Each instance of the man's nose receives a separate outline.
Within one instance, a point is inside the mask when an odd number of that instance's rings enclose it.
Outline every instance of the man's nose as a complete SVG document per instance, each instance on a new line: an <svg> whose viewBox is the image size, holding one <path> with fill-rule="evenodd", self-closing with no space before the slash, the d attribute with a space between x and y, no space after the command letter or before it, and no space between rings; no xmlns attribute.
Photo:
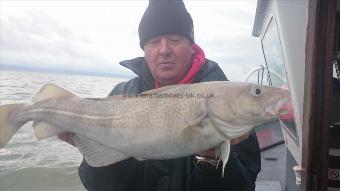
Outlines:
<svg viewBox="0 0 340 191"><path fill-rule="evenodd" d="M171 47L169 46L169 42L167 38L161 38L160 47L160 54L165 55L169 55L171 52Z"/></svg>

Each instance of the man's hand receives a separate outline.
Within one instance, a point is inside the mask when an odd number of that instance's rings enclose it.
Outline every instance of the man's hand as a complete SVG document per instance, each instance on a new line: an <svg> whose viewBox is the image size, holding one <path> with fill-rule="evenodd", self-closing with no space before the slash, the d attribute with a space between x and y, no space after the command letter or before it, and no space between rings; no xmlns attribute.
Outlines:
<svg viewBox="0 0 340 191"><path fill-rule="evenodd" d="M247 133L237 138L231 140L231 144L234 145L238 144L247 139L248 139L249 135L249 133Z"/></svg>
<svg viewBox="0 0 340 191"><path fill-rule="evenodd" d="M74 141L74 138L75 134L70 132L63 132L58 134L58 138L62 140L63 141L67 142L67 143L71 144L71 145L76 147L76 145Z"/></svg>
<svg viewBox="0 0 340 191"><path fill-rule="evenodd" d="M218 148L213 148L197 153L197 155L205 158L216 159L216 149ZM249 135L249 133L247 133L237 138L233 139L230 141L232 145L234 145L238 144L247 139L248 139Z"/></svg>

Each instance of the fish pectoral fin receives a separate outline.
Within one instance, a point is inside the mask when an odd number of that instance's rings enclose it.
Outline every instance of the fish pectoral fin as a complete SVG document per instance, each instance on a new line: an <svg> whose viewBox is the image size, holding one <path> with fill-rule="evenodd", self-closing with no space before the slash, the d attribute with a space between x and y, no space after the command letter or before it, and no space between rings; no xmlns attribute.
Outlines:
<svg viewBox="0 0 340 191"><path fill-rule="evenodd" d="M121 94L119 95L111 95L107 97L103 98L86 98L87 100L100 101L109 101L120 100L124 100L127 98L125 97Z"/></svg>
<svg viewBox="0 0 340 191"><path fill-rule="evenodd" d="M32 126L33 126L35 135L38 140L40 140L51 137L60 133L64 131L62 129L49 124L44 122L34 122Z"/></svg>
<svg viewBox="0 0 340 191"><path fill-rule="evenodd" d="M214 125L213 126L218 133L222 136L228 139L232 139L244 134L250 131L255 126L251 125L233 125L219 119L215 117L210 116L211 120Z"/></svg>
<svg viewBox="0 0 340 191"><path fill-rule="evenodd" d="M185 139L190 140L197 140L196 136L201 136L203 133L204 128L206 125L206 121L208 114L207 112L203 112L198 116L199 117L194 120L184 129L183 130L183 134L185 138Z"/></svg>
<svg viewBox="0 0 340 191"><path fill-rule="evenodd" d="M113 148L103 145L91 139L77 134L74 138L75 143L81 153L88 164L93 167L100 167L110 165L125 159L129 158L129 157Z"/></svg>
<svg viewBox="0 0 340 191"><path fill-rule="evenodd" d="M223 179L225 167L229 158L230 152L230 141L229 139L227 140L223 143L221 144L219 154L220 154L219 158L220 158L221 161L222 159L222 177Z"/></svg>
<svg viewBox="0 0 340 191"><path fill-rule="evenodd" d="M32 102L35 103L47 100L52 98L65 97L77 97L77 96L70 92L56 85L50 84L46 84L48 85L43 86L37 94L32 98Z"/></svg>

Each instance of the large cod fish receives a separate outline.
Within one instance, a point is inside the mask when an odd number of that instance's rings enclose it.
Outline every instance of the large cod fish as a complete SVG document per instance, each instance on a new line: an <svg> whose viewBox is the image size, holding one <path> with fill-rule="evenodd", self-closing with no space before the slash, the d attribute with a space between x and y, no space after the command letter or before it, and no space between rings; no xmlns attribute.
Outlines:
<svg viewBox="0 0 340 191"><path fill-rule="evenodd" d="M74 141L89 165L96 167L105 166L132 157L139 160L150 159L171 159L191 155L220 145L219 157L223 162L223 171L228 159L230 150L230 140L238 137L248 132L254 127L276 119L282 110L280 110L281 106L289 100L289 92L280 89L252 84L221 81L169 86L145 92L136 96L129 96L123 95L99 99L83 99L55 85L46 85L32 99L33 105L18 104L0 105L0 148L5 146L18 129L29 121L33 121L33 127L37 139L44 139L65 131L75 133Z"/></svg>

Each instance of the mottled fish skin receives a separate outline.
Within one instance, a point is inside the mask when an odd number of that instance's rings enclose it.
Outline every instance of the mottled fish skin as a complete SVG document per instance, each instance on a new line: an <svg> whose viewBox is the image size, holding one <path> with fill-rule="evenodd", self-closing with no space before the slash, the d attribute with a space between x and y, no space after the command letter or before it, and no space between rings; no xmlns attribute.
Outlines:
<svg viewBox="0 0 340 191"><path fill-rule="evenodd" d="M189 155L226 143L231 139L239 137L256 126L277 118L279 104L283 104L285 100L289 100L289 93L284 90L252 84L219 81L195 84L179 85L170 86L146 92L142 96L131 98L127 96L117 96L112 98L94 99L82 99L59 87L52 85L46 85L33 99L34 105L26 106L16 104L0 106L0 147L5 146L15 131L28 121L34 121L35 134L40 139L46 138L65 131L73 132L77 134L75 141L85 159L93 166L102 166L114 163L129 157L134 157L138 159L166 159L177 158ZM182 95L183 98L144 98L148 95ZM187 98L187 95L203 95L210 98ZM229 152L229 146L224 144L221 152ZM223 155L223 165L227 162L228 156ZM272 110L270 114L267 110Z"/></svg>
<svg viewBox="0 0 340 191"><path fill-rule="evenodd" d="M116 99L106 99L93 101L76 97L62 97L60 98L39 102L22 110L15 113L15 119L25 122L32 120L45 122L61 128L65 131L74 132L94 140L100 143L133 156L144 158L162 159L188 155L193 151L190 150L198 151L203 147L199 144L204 142L206 148L210 148L216 145L216 142L223 142L223 137L219 136L213 127L206 126L197 132L193 131L188 135L182 132L188 127L198 125L202 120L197 121L204 113L204 99L165 99L161 98L157 99L140 98ZM187 145L185 139L189 139L193 144ZM187 146L190 151L186 151L181 144ZM212 137L217 140L206 139L206 137Z"/></svg>

